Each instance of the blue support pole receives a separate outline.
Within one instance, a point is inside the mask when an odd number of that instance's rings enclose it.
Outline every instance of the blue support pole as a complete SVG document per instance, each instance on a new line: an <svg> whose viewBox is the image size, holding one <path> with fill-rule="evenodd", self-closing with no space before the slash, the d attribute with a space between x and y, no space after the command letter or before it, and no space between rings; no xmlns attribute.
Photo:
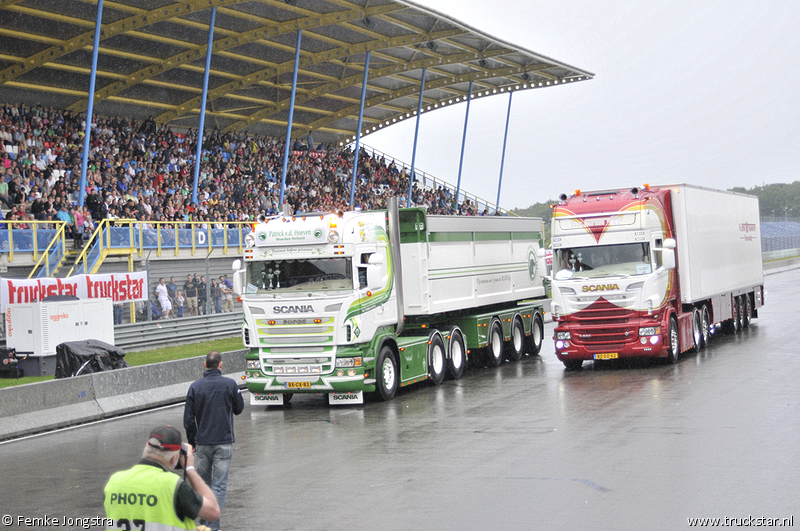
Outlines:
<svg viewBox="0 0 800 531"><path fill-rule="evenodd" d="M93 105L99 44L102 22L102 18L103 0L99 0L97 10L90 77L90 82L88 96L88 102L84 141L80 179L78 205L84 206L88 165L88 157L90 145L91 129L91 125L93 113Z"/></svg>
<svg viewBox="0 0 800 531"><path fill-rule="evenodd" d="M416 122L411 166L410 171L410 176L409 191L406 204L407 208L411 206L411 199L415 175L415 161L419 126L423 100L423 96L425 84L426 72L426 68L422 69L421 84L417 112L417 118Z"/></svg>
<svg viewBox="0 0 800 531"><path fill-rule="evenodd" d="M300 28L297 33L295 58L289 115L287 122L287 131L283 164L279 201L279 208L283 209L284 196L288 164L288 159L291 148L291 135L294 109L299 63L302 31Z"/></svg>
<svg viewBox="0 0 800 531"><path fill-rule="evenodd" d="M206 108L206 103L211 59L215 21L216 7L212 7L211 13L209 33L204 75L200 119L197 134L197 145L194 172L192 199L192 203L196 205L198 202L198 194L199 174L202 157L202 148L204 133L204 127Z"/></svg>
<svg viewBox="0 0 800 531"><path fill-rule="evenodd" d="M462 144L459 164L457 185L455 197L456 202L458 202L460 190L460 186L462 174L463 162L467 129L473 85L473 81L470 81L469 87L464 126L462 138Z"/></svg>
<svg viewBox="0 0 800 531"><path fill-rule="evenodd" d="M360 142L366 93L366 90L368 78L368 72L371 52L367 50L366 54L361 96L359 115L357 130L353 168L353 176L351 184L350 197L350 207L354 207L354 196L355 182L357 177Z"/></svg>
<svg viewBox="0 0 800 531"><path fill-rule="evenodd" d="M500 171L496 204L496 210L500 209L499 208L500 195L502 182L504 163L507 141L508 130L510 118L511 107L513 92L509 92L509 98L507 114L504 137L503 147L501 161Z"/></svg>

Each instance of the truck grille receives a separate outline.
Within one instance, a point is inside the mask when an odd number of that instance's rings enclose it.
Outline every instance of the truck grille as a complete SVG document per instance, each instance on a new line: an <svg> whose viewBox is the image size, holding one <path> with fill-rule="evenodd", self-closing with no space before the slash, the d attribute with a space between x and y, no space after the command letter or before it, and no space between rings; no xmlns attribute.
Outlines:
<svg viewBox="0 0 800 531"><path fill-rule="evenodd" d="M573 343L589 346L594 345L603 345L603 348L609 348L614 345L622 344L636 340L638 336L636 321L632 311L617 306L607 301L600 299L588 307L574 314L576 320L581 326L580 332L573 334Z"/></svg>
<svg viewBox="0 0 800 531"><path fill-rule="evenodd" d="M314 368L318 366L323 374L332 372L335 358L334 336L335 320L332 316L315 319L294 319L256 320L257 339L261 352L262 366L267 374L312 374L318 371ZM276 367L283 368L276 371Z"/></svg>

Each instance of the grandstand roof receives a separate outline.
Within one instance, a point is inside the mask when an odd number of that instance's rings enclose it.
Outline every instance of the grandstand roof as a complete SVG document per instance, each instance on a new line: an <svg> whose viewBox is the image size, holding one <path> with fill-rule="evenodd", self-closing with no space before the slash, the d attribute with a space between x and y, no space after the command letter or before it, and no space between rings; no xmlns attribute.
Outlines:
<svg viewBox="0 0 800 531"><path fill-rule="evenodd" d="M356 133L366 52L371 51L362 135L415 115L423 67L427 69L423 109L430 110L465 101L470 81L474 81L473 95L484 96L515 90L530 90L590 79L593 74L487 35L448 16L407 1L369 0L105 0L94 104L95 115L148 118L180 128L198 127L211 8L217 7L205 127L284 137L289 110L297 29L303 29L293 132L295 138L313 130L315 142L348 142ZM81 0L0 0L0 103L25 102L82 112L87 108L97 2Z"/></svg>

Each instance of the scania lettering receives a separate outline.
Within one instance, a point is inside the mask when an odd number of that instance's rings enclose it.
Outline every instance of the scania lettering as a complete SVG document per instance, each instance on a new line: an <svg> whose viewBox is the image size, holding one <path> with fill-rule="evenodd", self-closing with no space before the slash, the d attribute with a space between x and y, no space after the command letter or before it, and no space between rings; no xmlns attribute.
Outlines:
<svg viewBox="0 0 800 531"><path fill-rule="evenodd" d="M554 338L557 358L568 368L579 368L584 361L640 357L660 357L674 364L683 351L704 349L719 326L733 334L750 325L764 301L758 198L748 195L679 184L660 186L575 193L571 196L562 195L552 213L552 314L556 325Z"/></svg>
<svg viewBox="0 0 800 531"><path fill-rule="evenodd" d="M331 404L363 403L364 393L374 393L384 400L391 399L399 388L426 380L438 385L445 377L460 378L469 364L499 365L505 359L517 361L526 353L538 354L543 336L543 315L547 307L544 282L543 221L537 218L430 216L421 208L399 209L394 198L387 210L308 214L301 216L282 216L260 220L246 237L243 260L234 264L234 289L244 303L243 342L248 349L245 376L252 404L284 404L297 393L325 394Z"/></svg>

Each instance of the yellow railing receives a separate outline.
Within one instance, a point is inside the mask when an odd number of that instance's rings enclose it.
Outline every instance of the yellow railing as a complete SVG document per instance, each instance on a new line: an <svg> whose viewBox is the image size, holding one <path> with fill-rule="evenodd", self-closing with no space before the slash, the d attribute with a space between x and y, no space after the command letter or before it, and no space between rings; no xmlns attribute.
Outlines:
<svg viewBox="0 0 800 531"><path fill-rule="evenodd" d="M38 241L40 231L46 229L55 229L61 236L62 240L65 240L66 236L63 231L64 221L18 220L10 221L4 220L0 222L0 230L9 234L7 238L0 238L0 251L4 252L8 251L8 261L13 262L14 252L32 253L30 258L36 263L39 259ZM25 238L25 247L20 247L20 242L15 246L14 241L15 233L20 238ZM30 234L30 239L26 238Z"/></svg>
<svg viewBox="0 0 800 531"><path fill-rule="evenodd" d="M61 245L62 257L66 254L66 236L65 229L66 223L59 220L56 234L51 240L49 244L37 261L28 276L29 280L38 271L40 266L44 267L46 271L46 275L49 277L51 273L50 269L51 265L48 258L57 246ZM34 250L33 257L35 260L38 253L36 249L38 241L36 235L36 228L34 228ZM12 261L13 251L10 251L9 261ZM11 242L12 238L9 234L9 241ZM27 229L17 229L20 230L29 230Z"/></svg>
<svg viewBox="0 0 800 531"><path fill-rule="evenodd" d="M213 228L218 224L201 222L184 222L178 223L167 221L145 223L130 219L104 220L98 224L90 239L79 254L69 275L82 269L87 274L92 267L99 266L97 258L101 259L110 254L137 254L141 257L149 250L155 250L158 257L170 250L175 257L188 250L193 256L201 251L204 255L218 249L224 255L231 253L242 254L244 247L244 237L250 230L252 222L226 222L221 224L223 229ZM55 245L62 245L65 254L69 254L67 244L71 235L66 233L64 221L45 222L39 221L2 221L1 229L7 229L7 238L0 237L0 252L7 252L9 262L13 262L14 253L32 254L36 263L33 273L40 267L46 267L49 275L52 264L43 263ZM44 253L38 250L39 228L46 223L57 230ZM15 237L19 240L24 237L25 243L15 242ZM23 224L27 224L29 228L18 228Z"/></svg>

